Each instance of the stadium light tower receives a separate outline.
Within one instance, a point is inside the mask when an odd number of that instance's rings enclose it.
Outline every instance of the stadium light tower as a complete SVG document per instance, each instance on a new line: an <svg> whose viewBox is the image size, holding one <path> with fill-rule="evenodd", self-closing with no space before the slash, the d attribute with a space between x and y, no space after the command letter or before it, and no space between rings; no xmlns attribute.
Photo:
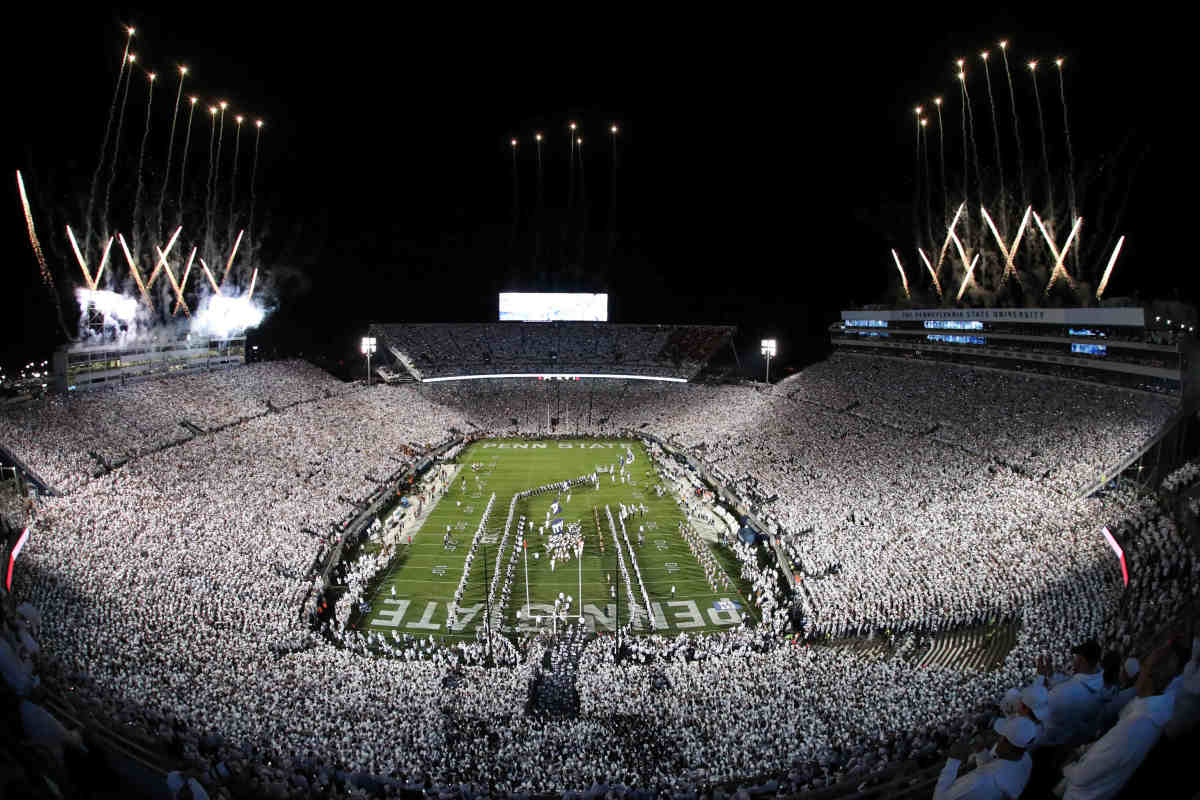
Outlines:
<svg viewBox="0 0 1200 800"><path fill-rule="evenodd" d="M764 339L761 343L761 347L760 352L765 356L766 362L766 381L769 385L769 371L770 359L777 354L777 341L774 339Z"/></svg>
<svg viewBox="0 0 1200 800"><path fill-rule="evenodd" d="M367 362L367 371L368 387L371 383L371 369L370 364L371 356L377 351L377 341L376 337L363 337L361 344L361 352L365 355Z"/></svg>

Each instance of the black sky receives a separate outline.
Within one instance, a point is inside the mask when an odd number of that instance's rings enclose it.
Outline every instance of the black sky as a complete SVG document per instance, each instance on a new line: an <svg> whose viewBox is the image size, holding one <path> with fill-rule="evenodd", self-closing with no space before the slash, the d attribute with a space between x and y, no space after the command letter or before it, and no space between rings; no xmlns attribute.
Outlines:
<svg viewBox="0 0 1200 800"><path fill-rule="evenodd" d="M498 289L608 290L615 322L681 321L738 324L747 343L767 331L783 338L785 358L811 357L826 321L842 306L881 299L893 275L887 248L911 249L912 105L957 90L951 62L1008 38L1019 57L1066 55L1073 139L1079 157L1098 157L1127 145L1122 165L1138 165L1122 227L1130 238L1110 294L1195 296L1195 270L1182 261L1193 163L1185 154L1187 93L1176 23L1144 14L1132 20L1030 9L1028 15L980 7L914 17L863 6L780 17L763 12L651 16L644 7L587 6L574 15L533 6L478 18L474 9L434 19L400 11L269 12L179 6L171 10L95 9L16 20L12 63L9 167L26 173L43 239L64 238L50 222L71 218L92 172L128 23L138 28L134 49L164 76L184 62L191 70L186 90L265 118L259 193L266 259L282 267L281 307L261 335L290 347L339 351L371 320L480 321L495 319ZM8 289L4 310L18 335L0 350L3 362L47 356L59 340L48 296L41 287L10 177L3 234ZM582 123L591 230L582 264L565 263L560 249L568 119ZM528 215L534 203L533 130L545 131L547 216L540 225ZM616 247L608 245L609 123L620 124ZM522 220L516 246L511 245L511 136L521 138ZM77 279L73 263L51 257L61 283ZM533 232L545 228L546 258L533 264ZM154 100L169 109L174 83L170 79ZM144 109L139 98L128 106L137 129ZM167 115L152 119L164 144Z"/></svg>

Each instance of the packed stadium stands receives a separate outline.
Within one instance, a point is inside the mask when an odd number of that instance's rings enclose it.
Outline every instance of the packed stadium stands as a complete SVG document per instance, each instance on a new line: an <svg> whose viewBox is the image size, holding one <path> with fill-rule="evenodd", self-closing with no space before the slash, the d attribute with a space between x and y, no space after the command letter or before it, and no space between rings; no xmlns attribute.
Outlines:
<svg viewBox="0 0 1200 800"><path fill-rule="evenodd" d="M477 324L427 324L373 325L370 332L415 377L422 380L501 374L572 373L586 374L613 373L652 377L689 378L702 368L722 345L727 345L734 329L728 326L628 325L581 322L500 322Z"/></svg>
<svg viewBox="0 0 1200 800"><path fill-rule="evenodd" d="M1065 671L1072 646L1094 637L1103 649L1148 663L1144 699L1169 696L1180 709L1165 741L1185 741L1197 704L1197 651L1162 654L1163 631L1190 648L1200 577L1193 492L1200 470L1189 465L1169 478L1158 496L1120 485L1080 502L1074 490L1150 436L1177 410L1169 398L955 366L844 354L773 386L662 384L617 380L559 381L501 380L371 387L346 385L301 362L268 363L42 401L0 413L0 443L63 494L41 500L6 609L0 652L13 736L48 741L37 763L71 766L80 745L101 746L46 721L46 712L127 733L147 754L197 780L211 796L604 797L769 797L818 790L932 794L949 746L1019 712L1004 693L1034 683L1045 655ZM608 640L574 632L561 642L517 642L515 665L485 668L482 640L449 648L411 637L391 647L397 658L370 656L362 636L335 624L315 632L297 612L320 583L319 560L337 543L337 523L392 472L449 435L648 432L701 462L778 536L801 586L793 596L769 558L742 544L738 553L764 622L718 635L632 638L620 664ZM380 330L422 377L514 371L656 370L684 377L723 341L720 329L503 323ZM1098 530L1108 524L1127 555L1130 585ZM1026 743L1039 770L1075 755ZM1101 693L1106 702L1122 688L1114 675ZM1103 733L1098 724L1075 738L1088 742ZM1067 776L1082 783L1093 770L1073 768ZM1001 648L982 643L1000 630Z"/></svg>

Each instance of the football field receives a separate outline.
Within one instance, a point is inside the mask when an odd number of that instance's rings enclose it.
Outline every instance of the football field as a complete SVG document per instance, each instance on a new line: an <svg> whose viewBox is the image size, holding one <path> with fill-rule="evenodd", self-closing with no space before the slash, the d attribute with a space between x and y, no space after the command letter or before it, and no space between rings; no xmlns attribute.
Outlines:
<svg viewBox="0 0 1200 800"><path fill-rule="evenodd" d="M636 605L642 609L649 600L649 612L640 614L640 632L676 633L718 630L757 619L740 593L737 573L726 554L720 554L716 591L678 528L686 516L673 487L661 479L639 441L629 440L495 440L477 441L458 455L460 471L407 545L403 544L367 599L371 607L360 624L364 630L444 637L470 637L485 623L488 592L498 565L503 572L513 565L512 593L504 603L498 586L490 601L504 632L535 631L547 626L558 594L573 598L569 614L575 622L582 610L585 626L603 633L629 621L631 612L625 578L618 579L618 548L624 561ZM584 542L582 558L551 559L549 520L561 520L565 529L577 524ZM522 491L591 474L613 466L618 475L600 473L598 488L589 483L564 492L555 490L518 498L507 538L505 524L513 497ZM448 626L449 607L463 578L466 555L492 493L495 501L467 576L455 620ZM625 520L625 536L617 519L620 505L639 508ZM525 548L517 546L517 519L526 516ZM634 457L621 482L619 459L629 451ZM443 546L447 529L456 546ZM666 491L660 498L655 488L661 484ZM554 502L560 503L558 513L550 514ZM615 535L606 508L616 523ZM719 548L701 541L702 548Z"/></svg>

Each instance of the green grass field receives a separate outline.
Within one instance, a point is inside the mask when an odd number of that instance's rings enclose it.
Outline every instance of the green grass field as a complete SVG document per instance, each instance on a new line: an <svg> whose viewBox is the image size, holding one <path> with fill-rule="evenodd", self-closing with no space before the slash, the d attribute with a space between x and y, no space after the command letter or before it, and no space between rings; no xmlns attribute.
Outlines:
<svg viewBox="0 0 1200 800"><path fill-rule="evenodd" d="M626 520L626 527L660 633L717 630L739 624L743 612L754 622L755 614L738 591L737 574L725 553L718 559L730 577L730 589L714 592L678 528L685 514L670 491L659 498L653 488L661 481L641 444L635 441L559 440L489 440L475 443L459 455L460 472L414 536L411 546L403 545L369 598L371 607L362 624L365 630L469 638L483 621L486 595L482 549L473 562L454 631L446 627L448 607L462 576L465 556L491 493L497 494L483 540L486 545L488 582L492 578L512 496L523 490L592 473L597 467L615 464L628 445L635 455L627 484L602 473L598 490L589 485L572 489L569 501L561 494L563 521L581 523L585 546L583 556L552 567L538 528L556 497L553 492L522 498L517 504L513 527L500 559L505 570L514 551L517 518L523 513L535 526L526 533L530 611L534 617L547 615L558 592L575 597L571 615L578 616L581 596L585 624L596 631L614 630L619 604L610 596L608 577L618 575L615 547L604 506L610 506L615 521L619 504L644 504L649 511ZM504 631L538 629L528 613L516 614L526 606L525 561L518 552L511 596L502 617ZM630 618L624 583L620 587L619 620L624 625ZM445 550L442 542L448 525L457 541L457 549ZM618 536L631 577L634 569L618 524ZM637 545L638 526L645 526L644 545ZM600 530L596 528L593 508L599 508ZM641 589L634 584L634 595L641 604Z"/></svg>

